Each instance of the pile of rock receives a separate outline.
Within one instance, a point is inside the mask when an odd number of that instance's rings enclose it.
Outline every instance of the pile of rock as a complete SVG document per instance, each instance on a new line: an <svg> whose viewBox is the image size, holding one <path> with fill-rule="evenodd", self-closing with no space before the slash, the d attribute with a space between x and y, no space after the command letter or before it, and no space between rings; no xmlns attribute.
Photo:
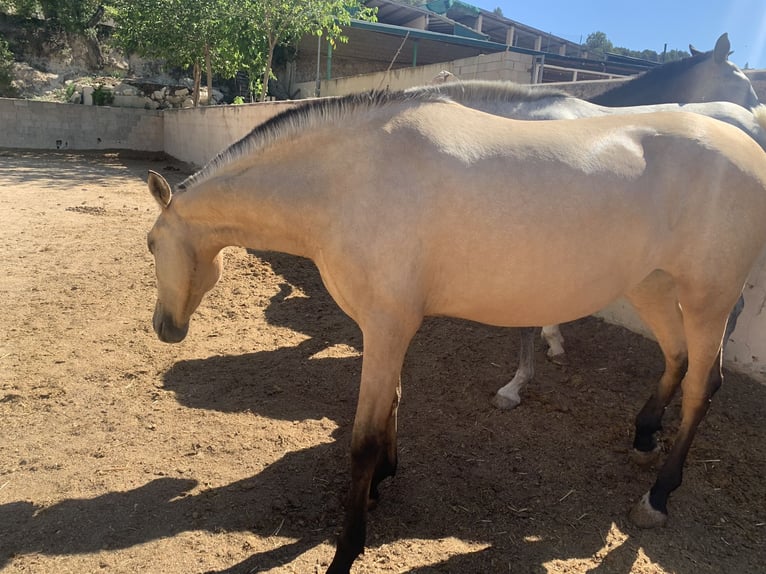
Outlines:
<svg viewBox="0 0 766 574"><path fill-rule="evenodd" d="M108 105L115 107L126 107L152 109L185 108L193 107L194 103L192 91L188 87L178 86L136 86L123 82L113 86L100 85L95 87L88 85L76 86L69 99L70 103L81 103L87 105L99 104L93 97L96 90L106 91L110 93ZM213 88L212 93L212 105L222 102L224 97L223 93ZM206 87L202 87L200 91L200 105L207 105L209 99Z"/></svg>

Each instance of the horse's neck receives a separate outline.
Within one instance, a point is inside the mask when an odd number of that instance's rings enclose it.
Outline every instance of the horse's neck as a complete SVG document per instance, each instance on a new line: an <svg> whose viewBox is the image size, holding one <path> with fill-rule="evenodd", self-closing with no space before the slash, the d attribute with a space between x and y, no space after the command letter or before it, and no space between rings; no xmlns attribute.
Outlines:
<svg viewBox="0 0 766 574"><path fill-rule="evenodd" d="M179 212L202 241L208 243L207 247L217 251L228 246L237 246L256 250L275 251L311 258L313 245L308 233L314 226L309 210L298 202L278 201L278 187L266 197L259 196L251 190L260 186L258 181L249 184L243 181L227 185L227 190L223 192L214 179L202 184L197 188L179 196ZM269 182L265 180L264 185L268 188Z"/></svg>
<svg viewBox="0 0 766 574"><path fill-rule="evenodd" d="M678 94L675 88L677 81L667 82L660 86L652 76L645 76L630 80L588 100L593 103L604 106L619 107L660 104L678 101Z"/></svg>

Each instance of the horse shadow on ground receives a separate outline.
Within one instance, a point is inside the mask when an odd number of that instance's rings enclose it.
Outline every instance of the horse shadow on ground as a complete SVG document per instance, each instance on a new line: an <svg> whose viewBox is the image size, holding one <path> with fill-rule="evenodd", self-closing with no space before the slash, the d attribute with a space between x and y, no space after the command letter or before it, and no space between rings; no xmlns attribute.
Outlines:
<svg viewBox="0 0 766 574"><path fill-rule="evenodd" d="M648 392L646 381L658 376L662 364L652 343L590 318L569 328L570 366L563 368L542 361L543 349L538 347L538 380L526 391L523 405L509 414L490 407L489 399L510 372L517 339L511 331L440 318L427 321L412 343L403 371L404 395L400 415L398 476L382 483L382 502L369 518L367 548L385 554L387 545L402 539L436 541L453 537L480 546L431 565L409 569L409 573L483 572L549 572L547 564L567 560L566 570L604 574L629 572L640 559L681 574L716 571L705 567L711 554L731 552L716 562L728 571L757 571L764 557L762 539L746 539L731 550L726 547L741 525L736 518L753 505L745 495L715 497L709 472L690 464L683 485L671 501L671 524L660 531L642 531L629 524L625 511L653 480L654 472L637 470L626 456L632 418ZM267 318L311 336L297 347L179 363L166 373L164 384L185 406L229 412L246 411L281 420L330 418L338 422L333 441L290 452L252 477L220 487L196 491L197 481L163 476L134 489L87 499L72 499L44 508L23 500L0 506L0 567L22 552L64 555L122 549L189 531L250 532L266 538L276 531L296 541L248 557L217 574L240 574L285 567L322 542L333 540L342 522L342 499L348 485L348 448L361 364L360 356L312 359L318 351L340 341L359 349L359 332L323 291L315 270L301 263L298 272L284 271L285 279L306 292L308 298L286 298L282 289L267 311ZM739 388L719 392L726 416L714 415L697 438L702 454L724 448L714 433L731 425L745 427L766 401L765 390L748 388L754 398L742 408L731 406L745 382L739 380ZM750 466L731 461L742 482L756 483L765 469L758 446L766 443L765 428L748 429L736 450ZM734 524L734 534L716 521L721 515ZM610 352L593 357L600 345ZM324 332L335 324L338 333Z"/></svg>

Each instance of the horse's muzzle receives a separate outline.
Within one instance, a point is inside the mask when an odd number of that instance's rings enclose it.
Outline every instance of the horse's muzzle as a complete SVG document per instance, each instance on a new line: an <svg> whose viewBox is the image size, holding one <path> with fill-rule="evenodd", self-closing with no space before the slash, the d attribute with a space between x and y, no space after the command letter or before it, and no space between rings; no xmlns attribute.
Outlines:
<svg viewBox="0 0 766 574"><path fill-rule="evenodd" d="M153 327L158 337L162 342L169 343L179 343L185 338L188 332L189 324L188 322L181 326L176 325L172 317L164 312L159 302L157 302L154 312L153 319Z"/></svg>

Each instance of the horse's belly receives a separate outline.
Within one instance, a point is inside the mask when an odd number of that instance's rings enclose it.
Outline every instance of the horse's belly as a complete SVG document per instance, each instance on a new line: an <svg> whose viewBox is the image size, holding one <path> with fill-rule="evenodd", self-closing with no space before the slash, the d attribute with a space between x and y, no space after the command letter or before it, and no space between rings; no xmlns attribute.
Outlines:
<svg viewBox="0 0 766 574"><path fill-rule="evenodd" d="M443 276L438 285L432 285L426 308L427 314L457 317L500 326L535 326L565 322L589 315L603 308L637 284L653 270L651 263L637 263L633 260L630 264L615 262L583 263L579 265L552 264L546 268L538 266L527 269L512 265L505 268L495 266L484 268L480 265L466 265L462 270Z"/></svg>

